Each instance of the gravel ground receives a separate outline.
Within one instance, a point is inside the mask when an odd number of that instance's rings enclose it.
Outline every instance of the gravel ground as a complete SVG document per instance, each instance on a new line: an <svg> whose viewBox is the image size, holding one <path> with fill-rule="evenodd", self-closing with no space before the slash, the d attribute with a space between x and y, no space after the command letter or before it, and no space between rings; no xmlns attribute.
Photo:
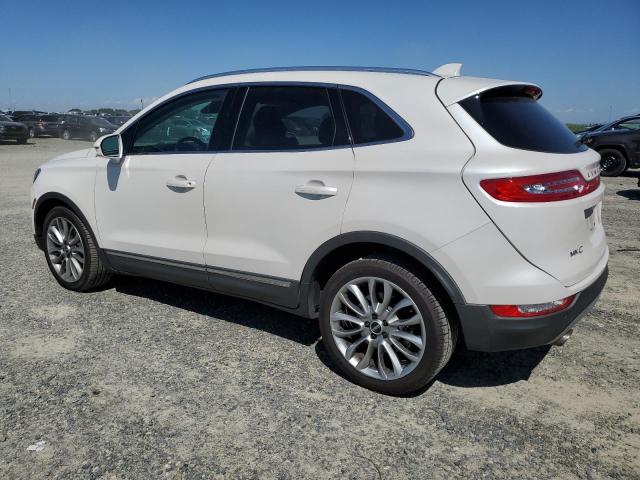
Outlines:
<svg viewBox="0 0 640 480"><path fill-rule="evenodd" d="M41 252L34 245L30 228L29 188L34 168L53 155L87 146L87 142L37 138L22 146L0 142L0 478L107 478L209 478L352 478L356 479L481 477L498 478L640 478L640 295L640 190L636 185L638 173L606 180L607 191L603 216L611 250L610 278L600 301L565 346L496 354L478 354L459 348L451 362L428 390L412 398L391 398L354 386L335 373L319 340L317 324L257 304L150 280L122 278L105 290L83 294L65 291L52 279Z"/></svg>

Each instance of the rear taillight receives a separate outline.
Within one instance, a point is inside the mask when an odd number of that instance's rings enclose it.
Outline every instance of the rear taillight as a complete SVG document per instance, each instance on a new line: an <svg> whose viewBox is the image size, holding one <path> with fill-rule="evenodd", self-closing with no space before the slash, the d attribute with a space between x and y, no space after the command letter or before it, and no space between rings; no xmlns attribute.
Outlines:
<svg viewBox="0 0 640 480"><path fill-rule="evenodd" d="M562 172L520 177L489 179L480 181L481 187L490 195L499 200L509 202L548 202L572 199L586 195L596 190L600 184L600 179L599 175L589 181L585 180L581 173L576 170Z"/></svg>
<svg viewBox="0 0 640 480"><path fill-rule="evenodd" d="M575 295L563 299L555 301L538 304L514 305L491 305L490 308L495 315L502 317L521 317L535 317L558 312L568 308L573 302Z"/></svg>

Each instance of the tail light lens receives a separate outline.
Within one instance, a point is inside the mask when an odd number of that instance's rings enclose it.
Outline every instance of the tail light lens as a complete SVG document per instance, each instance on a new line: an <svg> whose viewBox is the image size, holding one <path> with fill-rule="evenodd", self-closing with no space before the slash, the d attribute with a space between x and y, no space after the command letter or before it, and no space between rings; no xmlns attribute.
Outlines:
<svg viewBox="0 0 640 480"><path fill-rule="evenodd" d="M596 190L600 184L600 175L589 181L585 180L581 173L576 170L529 176L492 179L487 179L480 182L481 187L492 197L502 201L511 202L548 202L572 199L586 195Z"/></svg>
<svg viewBox="0 0 640 480"><path fill-rule="evenodd" d="M539 304L517 305L491 305L490 308L495 315L502 317L509 317L513 318L518 317L522 318L542 316L561 311L569 307L573 302L575 295L560 300Z"/></svg>

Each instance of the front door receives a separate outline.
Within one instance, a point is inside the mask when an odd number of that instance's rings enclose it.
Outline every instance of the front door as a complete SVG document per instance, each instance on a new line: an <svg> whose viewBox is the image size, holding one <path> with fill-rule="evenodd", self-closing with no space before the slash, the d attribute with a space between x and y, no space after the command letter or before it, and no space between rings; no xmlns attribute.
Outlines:
<svg viewBox="0 0 640 480"><path fill-rule="evenodd" d="M205 173L214 155L209 149L218 111L228 90L217 89L193 94L173 100L157 108L130 127L123 135L126 155L121 163L117 164L104 158L98 168L95 191L96 217L103 248L112 254L138 262L145 260L159 262L168 260L173 267L196 268L204 266L203 251L206 238L203 198ZM175 128L186 121L194 125L191 129Z"/></svg>

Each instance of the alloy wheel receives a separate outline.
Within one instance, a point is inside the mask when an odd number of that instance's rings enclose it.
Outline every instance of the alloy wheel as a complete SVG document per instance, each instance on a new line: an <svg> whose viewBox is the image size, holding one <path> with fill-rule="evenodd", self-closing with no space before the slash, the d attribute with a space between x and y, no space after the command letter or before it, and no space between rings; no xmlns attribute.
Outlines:
<svg viewBox="0 0 640 480"><path fill-rule="evenodd" d="M620 154L615 152L608 152L602 156L601 161L601 169L605 172L610 172L615 170L619 167L621 162L622 162L622 158Z"/></svg>
<svg viewBox="0 0 640 480"><path fill-rule="evenodd" d="M82 275L85 264L85 251L82 239L76 227L67 219L63 217L55 217L49 224L47 231L47 254L55 272L64 281L70 283L79 280Z"/></svg>
<svg viewBox="0 0 640 480"><path fill-rule="evenodd" d="M390 281L376 277L363 277L350 281L341 287L333 300L330 312L330 323L334 342L346 360L358 371L368 376L381 380L393 380L403 377L412 371L420 361L423 355L426 343L426 331L424 319L415 303L407 293Z"/></svg>

